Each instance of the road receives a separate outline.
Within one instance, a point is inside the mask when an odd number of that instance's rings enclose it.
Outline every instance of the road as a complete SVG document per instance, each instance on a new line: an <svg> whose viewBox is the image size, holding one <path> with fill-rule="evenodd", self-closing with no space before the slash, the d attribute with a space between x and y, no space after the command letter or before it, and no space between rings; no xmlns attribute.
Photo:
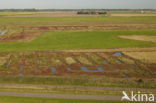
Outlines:
<svg viewBox="0 0 156 103"><path fill-rule="evenodd" d="M49 98L66 99L71 99L88 100L102 100L106 101L108 100L115 101L119 101L121 100L121 96L105 95L82 95L66 94L62 94L46 93L26 93L10 92L0 92L0 96L7 96L24 97L34 97L45 98ZM116 88L106 87L92 87L76 86L63 86L47 85L39 85L23 84L0 84L0 87L43 87L47 88L45 87L56 88L57 86L58 90L60 87L60 89L65 88L69 88L73 89L71 88L83 89L81 88L86 89L94 89L103 90L124 91L139 91L143 92L141 91L150 92L155 92L156 94L156 89L148 89L132 88L118 88L114 87Z"/></svg>
<svg viewBox="0 0 156 103"><path fill-rule="evenodd" d="M65 94L57 94L43 93L24 93L10 92L0 92L0 96L7 96L22 97L31 97L46 98L50 98L65 99L71 99L86 100L103 100L107 101L108 100L115 101L119 101L121 100L121 96L111 96L97 95L79 95Z"/></svg>

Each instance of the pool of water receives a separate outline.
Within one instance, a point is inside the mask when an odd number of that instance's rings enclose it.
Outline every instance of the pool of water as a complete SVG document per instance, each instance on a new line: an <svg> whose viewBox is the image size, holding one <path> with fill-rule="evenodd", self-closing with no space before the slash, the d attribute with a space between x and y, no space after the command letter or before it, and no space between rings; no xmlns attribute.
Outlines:
<svg viewBox="0 0 156 103"><path fill-rule="evenodd" d="M39 69L37 68L36 67L35 72L39 72Z"/></svg>
<svg viewBox="0 0 156 103"><path fill-rule="evenodd" d="M9 64L7 62L6 66L7 70L9 68Z"/></svg>
<svg viewBox="0 0 156 103"><path fill-rule="evenodd" d="M111 56L122 56L124 55L120 52L116 52Z"/></svg>
<svg viewBox="0 0 156 103"><path fill-rule="evenodd" d="M23 72L23 65L21 65L20 68L20 73L18 73L19 76L23 76L24 75Z"/></svg>
<svg viewBox="0 0 156 103"><path fill-rule="evenodd" d="M79 61L78 64L81 64Z"/></svg>
<svg viewBox="0 0 156 103"><path fill-rule="evenodd" d="M125 75L124 74L124 78L129 79L130 77L131 76Z"/></svg>
<svg viewBox="0 0 156 103"><path fill-rule="evenodd" d="M72 70L69 66L67 69L68 71L72 71Z"/></svg>
<svg viewBox="0 0 156 103"><path fill-rule="evenodd" d="M101 67L98 67L98 71L101 72L99 71L103 71L105 70Z"/></svg>
<svg viewBox="0 0 156 103"><path fill-rule="evenodd" d="M20 76L21 76L25 75L22 73L17 74Z"/></svg>
<svg viewBox="0 0 156 103"><path fill-rule="evenodd" d="M83 67L81 67L83 71L89 71L87 67L81 66Z"/></svg>
<svg viewBox="0 0 156 103"><path fill-rule="evenodd" d="M118 64L122 64L124 63L120 60L116 60L116 61Z"/></svg>
<svg viewBox="0 0 156 103"><path fill-rule="evenodd" d="M93 72L100 72L105 70L101 67L98 67L98 68L94 70L90 70L86 67L83 66L81 67L83 71L87 71L88 72L92 71Z"/></svg>
<svg viewBox="0 0 156 103"><path fill-rule="evenodd" d="M6 31L6 29L5 29L1 31L0 35L5 35Z"/></svg>
<svg viewBox="0 0 156 103"><path fill-rule="evenodd" d="M20 68L20 72L23 72L23 65L21 65Z"/></svg>
<svg viewBox="0 0 156 103"><path fill-rule="evenodd" d="M111 64L106 60L104 60L104 63L109 64Z"/></svg>
<svg viewBox="0 0 156 103"><path fill-rule="evenodd" d="M51 67L51 72L52 70L53 74L56 74L56 68L55 67Z"/></svg>
<svg viewBox="0 0 156 103"><path fill-rule="evenodd" d="M81 70L72 70L72 68L68 67L67 69L68 71L77 72L81 72Z"/></svg>

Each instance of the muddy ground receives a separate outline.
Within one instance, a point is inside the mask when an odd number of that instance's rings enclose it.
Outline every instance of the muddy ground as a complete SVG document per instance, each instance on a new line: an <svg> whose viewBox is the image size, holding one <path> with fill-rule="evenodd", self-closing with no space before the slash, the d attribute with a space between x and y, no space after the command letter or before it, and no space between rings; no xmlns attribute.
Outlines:
<svg viewBox="0 0 156 103"><path fill-rule="evenodd" d="M35 52L23 52L1 53L0 58L1 63L0 70L0 74L3 75L3 74L8 75L41 75L45 76L50 75L56 75L60 76L71 75L78 75L82 74L89 75L99 75L111 77L117 78L115 77L122 78L141 78L139 77L146 78L155 78L156 74L156 64L152 63L145 63L141 61L126 55L121 52L69 52L65 52L45 51L37 51Z"/></svg>

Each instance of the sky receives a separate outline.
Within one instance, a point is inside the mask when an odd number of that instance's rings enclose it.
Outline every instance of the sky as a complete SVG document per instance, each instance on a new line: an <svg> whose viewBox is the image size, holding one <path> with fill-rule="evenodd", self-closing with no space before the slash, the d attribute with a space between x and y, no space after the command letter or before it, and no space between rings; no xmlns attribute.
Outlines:
<svg viewBox="0 0 156 103"><path fill-rule="evenodd" d="M156 0L0 0L0 9L26 9L30 8L43 9L156 9Z"/></svg>

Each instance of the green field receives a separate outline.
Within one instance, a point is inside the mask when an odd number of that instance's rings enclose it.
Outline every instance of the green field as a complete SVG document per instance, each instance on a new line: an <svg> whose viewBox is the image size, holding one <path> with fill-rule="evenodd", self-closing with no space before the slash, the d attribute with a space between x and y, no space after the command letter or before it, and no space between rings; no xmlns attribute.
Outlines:
<svg viewBox="0 0 156 103"><path fill-rule="evenodd" d="M0 102L3 103L22 103L20 102L25 103L137 103L135 102L125 102L121 101L123 102L117 101L119 102L115 101L103 101L89 100L78 100L64 99L50 99L46 98L48 99L44 98L35 98L21 97L0 97Z"/></svg>
<svg viewBox="0 0 156 103"><path fill-rule="evenodd" d="M39 86L40 85L67 86L73 86L94 87L98 88L103 87L117 88L115 87L124 88L134 88L151 89L155 89L156 81L155 77L156 72L154 68L155 68L155 64L145 63L136 59L126 55L121 50L122 57L113 57L113 53L118 52L114 49L119 48L126 48L136 47L139 52L145 50L140 47L146 47L145 53L147 51L147 47L151 47L150 49L153 54L155 53L156 42L146 41L142 41L130 39L122 39L118 36L130 36L135 35L139 36L143 35L150 36L156 36L156 17L103 17L105 16L97 17L26 17L5 17L3 16L20 15L33 15L33 13L17 13L0 13L0 33L5 27L7 32L4 36L0 36L0 52L2 52L0 55L0 92L13 92L36 93L45 93L68 94L74 94L101 95L121 95L121 90L99 90L101 89L93 90L89 89L85 90L84 88L77 89L68 89L64 88L55 90L57 88L39 88L19 87L15 84L27 84ZM15 97L0 97L0 103L71 103L125 103L123 102L102 101L80 100L56 99L37 98ZM109 48L116 51L108 52L101 52L101 56L98 52L88 54L81 52L66 53L62 52L54 51L52 50L86 50L90 49L94 50L96 49L100 50L104 49L109 50ZM105 70L98 72L91 72L85 71L77 72L68 70L66 69L71 66L71 67L76 67L71 69L79 70L78 67L86 66L87 67L94 66L94 68L89 68L93 70L100 66ZM52 73L51 66L54 66L58 72L55 74ZM11 84L15 85L6 87L2 84ZM126 64L126 60L131 60L135 63L130 64L129 61ZM77 61L74 63L68 64L67 61L70 62L73 60ZM115 60L118 60L122 62L121 64L116 62ZM25 38L31 40L29 41L25 40L24 36L29 38ZM104 64L104 60L111 62ZM89 64L81 63L80 58L84 62ZM39 74L36 73L36 69L39 69ZM20 73L23 73L23 76L19 76ZM122 77L117 77L119 73ZM128 12L121 12L121 13L125 14ZM122 59L127 59L124 61L120 60ZM120 13L119 11L114 13ZM134 12L129 14L135 14ZM38 35L34 34L38 32ZM135 50L130 52L136 52ZM102 64L98 64L99 61ZM131 74L128 78L128 74ZM51 53L48 54L49 50Z"/></svg>
<svg viewBox="0 0 156 103"><path fill-rule="evenodd" d="M2 12L1 11L0 16L6 16L19 15L30 15L37 14L37 12Z"/></svg>
<svg viewBox="0 0 156 103"><path fill-rule="evenodd" d="M110 48L129 47L147 47L156 46L156 44L155 43L147 42L141 42L133 40L128 40L120 39L116 36L125 35L156 35L155 27L156 21L156 17L56 17L51 17L53 18L48 17L44 18L38 17L31 18L13 17L7 18L9 17L1 17L0 19L1 27L7 27L8 29L8 34L11 35L15 35L15 33L14 32L23 30L23 29L40 32L45 35L43 35L36 37L33 41L27 42L1 42L0 45L0 51L33 50L47 50L68 49L81 49L102 48ZM94 26L87 29L81 31L79 28L76 32L76 30L60 30L56 32L53 32L53 30L44 32L37 30L31 29L32 26L36 27L39 26L48 26L46 27L54 26ZM96 26L104 26L103 28L97 29Z"/></svg>
<svg viewBox="0 0 156 103"><path fill-rule="evenodd" d="M0 22L26 22L30 21L28 22L35 21L41 21L39 22L46 21L44 22L49 21L92 21L90 22L97 21L106 22L107 24L107 21L112 22L118 21L119 22L125 21L129 22L128 21L132 23L135 21L136 22L146 22L144 21L149 22L156 22L155 20L156 18L155 16L151 17L153 16L149 17L89 17L85 16L87 17L51 17L53 18L47 17L35 17L33 18L29 17L31 18L21 17L12 17L14 18L8 17L2 17L0 18Z"/></svg>
<svg viewBox="0 0 156 103"><path fill-rule="evenodd" d="M148 89L156 88L155 85L155 80L149 79L143 79L142 78L143 82L138 82L139 78L125 79L127 78L113 78L102 76L92 76L83 75L79 76L72 76L72 79L71 76L51 76L47 77L41 76L0 76L0 83L4 84L6 83L15 84L13 83L22 84L30 84L47 85L59 85L64 86L62 85L82 86L105 87L120 87L127 88L125 87L132 88L150 88ZM154 83L149 84L151 80ZM96 85L95 83L96 81Z"/></svg>
<svg viewBox="0 0 156 103"><path fill-rule="evenodd" d="M119 39L118 36L125 35L156 35L156 31L152 30L154 31L114 31L96 32L49 32L44 34L32 41L27 43L25 42L16 42L0 43L0 51L11 51L30 50L49 50L68 49L82 49L105 48L112 48L131 47L149 47L156 46L156 43L146 42L142 42L133 40L129 40Z"/></svg>

